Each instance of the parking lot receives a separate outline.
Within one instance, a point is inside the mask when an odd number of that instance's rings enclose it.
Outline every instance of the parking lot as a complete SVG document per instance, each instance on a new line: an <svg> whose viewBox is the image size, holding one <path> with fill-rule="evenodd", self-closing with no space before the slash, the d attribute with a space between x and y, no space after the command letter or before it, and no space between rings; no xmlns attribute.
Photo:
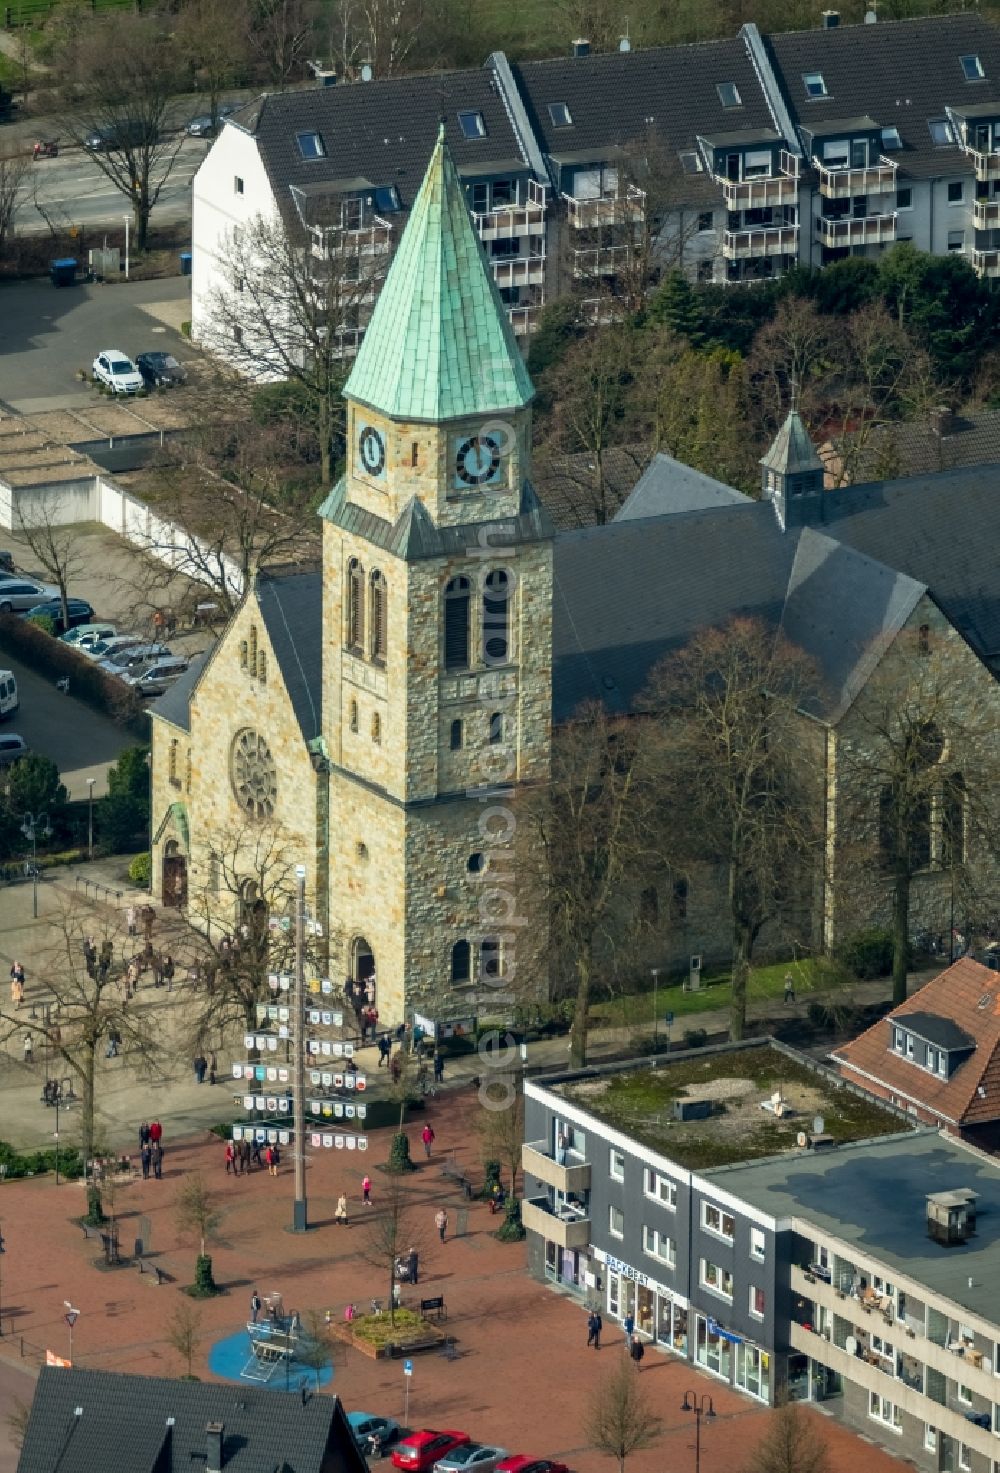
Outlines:
<svg viewBox="0 0 1000 1473"><path fill-rule="evenodd" d="M192 357L192 348L179 329L190 316L190 278L179 277L153 281L104 285L96 283L56 289L47 281L13 282L0 285L0 399L21 412L78 407L95 399L96 390L78 378L79 370L90 371L94 357L102 348L115 347L132 356L143 351L169 351L182 361Z"/></svg>

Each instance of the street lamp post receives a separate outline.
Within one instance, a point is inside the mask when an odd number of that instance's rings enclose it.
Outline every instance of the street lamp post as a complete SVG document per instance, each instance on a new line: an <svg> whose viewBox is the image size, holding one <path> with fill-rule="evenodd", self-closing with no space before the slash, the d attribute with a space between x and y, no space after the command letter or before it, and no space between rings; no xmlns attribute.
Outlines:
<svg viewBox="0 0 1000 1473"><path fill-rule="evenodd" d="M306 1019L304 953L305 867L300 865L296 867L295 960L294 1095L294 1198L292 1231L298 1233L306 1232L309 1226L308 1219L305 1171L305 1023Z"/></svg>
<svg viewBox="0 0 1000 1473"><path fill-rule="evenodd" d="M130 216L126 214L123 218L125 226L125 255L124 270L126 282L129 278L129 267L130 263L129 252L129 244Z"/></svg>
<svg viewBox="0 0 1000 1473"><path fill-rule="evenodd" d="M93 863L94 855L93 826L93 792L96 779L92 777L87 779L88 793L88 860Z"/></svg>
<svg viewBox="0 0 1000 1473"><path fill-rule="evenodd" d="M653 982L653 1010L654 1014L653 1021L653 1047L655 1053L658 1046L658 982L659 968L652 968L651 971Z"/></svg>
<svg viewBox="0 0 1000 1473"><path fill-rule="evenodd" d="M22 835L32 844L33 918L38 919L38 879L37 856L37 840L40 833L43 840L51 836L52 831L46 814L35 815L28 813L22 817L21 829Z"/></svg>
<svg viewBox="0 0 1000 1473"><path fill-rule="evenodd" d="M71 1366L73 1362L73 1331L76 1321L79 1317L80 1311L72 1305L71 1301L65 1299L64 1303L66 1312L64 1317L69 1329L69 1359Z"/></svg>
<svg viewBox="0 0 1000 1473"><path fill-rule="evenodd" d="M2 1316L2 1257L6 1250L5 1241L0 1231L0 1337L3 1333Z"/></svg>
<svg viewBox="0 0 1000 1473"><path fill-rule="evenodd" d="M681 1409L685 1412L693 1412L695 1417L695 1473L700 1473L700 1430L702 1418L712 1420L716 1416L711 1396L706 1393L699 1394L691 1391L685 1391Z"/></svg>

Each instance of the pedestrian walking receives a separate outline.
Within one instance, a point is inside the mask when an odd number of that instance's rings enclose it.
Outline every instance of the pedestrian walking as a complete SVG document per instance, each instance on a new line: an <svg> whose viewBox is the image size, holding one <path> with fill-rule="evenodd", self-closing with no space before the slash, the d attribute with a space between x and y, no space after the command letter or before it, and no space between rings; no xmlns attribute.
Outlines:
<svg viewBox="0 0 1000 1473"><path fill-rule="evenodd" d="M193 1070L196 1081L199 1085L204 1082L207 1065L204 1055L200 1053L193 1059Z"/></svg>
<svg viewBox="0 0 1000 1473"><path fill-rule="evenodd" d="M84 939L83 948L85 967L88 975L91 979L95 978L97 965L97 950L93 938L89 936Z"/></svg>
<svg viewBox="0 0 1000 1473"><path fill-rule="evenodd" d="M250 1301L250 1306L253 1325L257 1323L259 1314L261 1309L261 1299L256 1288L254 1288Z"/></svg>
<svg viewBox="0 0 1000 1473"><path fill-rule="evenodd" d="M231 1174L235 1175L235 1165L236 1159L234 1147L232 1141L226 1142L225 1153L225 1170L227 1175Z"/></svg>
<svg viewBox="0 0 1000 1473"><path fill-rule="evenodd" d="M148 903L141 909L141 916L143 927L144 938L148 947L151 942L152 936L152 932L156 914L154 907Z"/></svg>
<svg viewBox="0 0 1000 1473"><path fill-rule="evenodd" d="M175 964L169 952L163 957L162 964L162 976L168 991L172 991L172 984L175 973Z"/></svg>
<svg viewBox="0 0 1000 1473"><path fill-rule="evenodd" d="M249 1174L251 1167L251 1144L249 1140L245 1138L240 1142L239 1149L239 1156L241 1168L241 1174Z"/></svg>
<svg viewBox="0 0 1000 1473"><path fill-rule="evenodd" d="M603 1325L602 1317L599 1310L594 1310L595 1324L594 1348L600 1350L600 1341Z"/></svg>
<svg viewBox="0 0 1000 1473"><path fill-rule="evenodd" d="M142 1144L140 1154L143 1180L149 1178L152 1157L152 1148L148 1139Z"/></svg>
<svg viewBox="0 0 1000 1473"><path fill-rule="evenodd" d="M443 1207L438 1210L434 1220L439 1234L439 1240L444 1243L448 1224L448 1214Z"/></svg>
<svg viewBox="0 0 1000 1473"><path fill-rule="evenodd" d="M340 1225L349 1226L347 1198L342 1192L338 1198L335 1210L335 1224Z"/></svg>
<svg viewBox="0 0 1000 1473"><path fill-rule="evenodd" d="M113 945L109 938L105 938L102 942L100 950L98 969L99 978L102 982L106 981L111 965L113 958Z"/></svg>
<svg viewBox="0 0 1000 1473"><path fill-rule="evenodd" d="M25 1033L23 1041L23 1055L25 1064L29 1065L33 1064L33 1039L32 1035L29 1031Z"/></svg>
<svg viewBox="0 0 1000 1473"><path fill-rule="evenodd" d="M215 1052L211 1052L209 1059L208 1068L210 1086L216 1085L217 1069L217 1057Z"/></svg>
<svg viewBox="0 0 1000 1473"><path fill-rule="evenodd" d="M408 1252L407 1259L407 1266L409 1281L414 1285L418 1284L419 1276L419 1259L418 1252L415 1248L411 1247Z"/></svg>
<svg viewBox="0 0 1000 1473"><path fill-rule="evenodd" d="M269 1175L273 1176L277 1174L274 1165L273 1154L273 1147L269 1144L265 1150L264 1157Z"/></svg>
<svg viewBox="0 0 1000 1473"><path fill-rule="evenodd" d="M644 1346L642 1342L638 1337L634 1337L631 1343L629 1353L637 1371L641 1369L641 1365L644 1354Z"/></svg>
<svg viewBox="0 0 1000 1473"><path fill-rule="evenodd" d="M151 1145L151 1159L155 1179L161 1179L162 1174L163 1148L158 1138Z"/></svg>
<svg viewBox="0 0 1000 1473"><path fill-rule="evenodd" d="M421 1138L423 1142L426 1157L430 1159L432 1146L435 1139L435 1133L429 1122L425 1124L421 1134Z"/></svg>
<svg viewBox="0 0 1000 1473"><path fill-rule="evenodd" d="M400 1050L391 1058L390 1070L392 1082L395 1085L400 1082L402 1070L402 1054Z"/></svg>
<svg viewBox="0 0 1000 1473"><path fill-rule="evenodd" d="M126 914L127 934L130 938L136 936L137 932L136 919L136 910L134 905L129 905L126 910Z"/></svg>
<svg viewBox="0 0 1000 1473"><path fill-rule="evenodd" d="M366 1174L363 1179L362 1184L362 1200L364 1205L369 1207L372 1206L371 1195L371 1182L370 1177Z"/></svg>
<svg viewBox="0 0 1000 1473"><path fill-rule="evenodd" d="M378 1068L388 1063L391 1051L391 1040L388 1033L383 1033L378 1040L379 1055L378 1064Z"/></svg>
<svg viewBox="0 0 1000 1473"><path fill-rule="evenodd" d="M162 1140L162 1136L163 1132L161 1123L155 1119L150 1125L150 1139L153 1144L160 1144Z"/></svg>
<svg viewBox="0 0 1000 1473"><path fill-rule="evenodd" d="M147 1122L143 1122L139 1128L139 1137L140 1149L151 1141L150 1127Z"/></svg>
<svg viewBox="0 0 1000 1473"><path fill-rule="evenodd" d="M630 1351L632 1346L635 1326L634 1317L630 1310L626 1315L623 1321L623 1328L626 1340L626 1344Z"/></svg>
<svg viewBox="0 0 1000 1473"><path fill-rule="evenodd" d="M162 957L157 953L151 958L151 966L153 974L153 982L154 988L158 988L162 987L163 983Z"/></svg>
<svg viewBox="0 0 1000 1473"><path fill-rule="evenodd" d="M784 1003L794 1003L795 999L794 980L791 972L786 972L784 979Z"/></svg>
<svg viewBox="0 0 1000 1473"><path fill-rule="evenodd" d="M595 1311L591 1310L588 1316L587 1323L587 1347L594 1345L597 1332L597 1316Z"/></svg>
<svg viewBox="0 0 1000 1473"><path fill-rule="evenodd" d="M433 1074L435 1083L440 1085L443 1081L444 1067L444 1060L440 1050L437 1046L434 1051L433 1060Z"/></svg>
<svg viewBox="0 0 1000 1473"><path fill-rule="evenodd" d="M13 1006L18 1009L22 1006L24 997L25 972L21 963L15 959L12 964L10 971L11 987L11 997Z"/></svg>

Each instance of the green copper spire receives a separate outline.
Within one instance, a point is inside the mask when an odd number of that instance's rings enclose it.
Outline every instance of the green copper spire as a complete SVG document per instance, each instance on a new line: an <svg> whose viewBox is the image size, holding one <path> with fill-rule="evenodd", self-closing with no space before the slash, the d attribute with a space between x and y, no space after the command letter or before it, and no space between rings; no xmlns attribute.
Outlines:
<svg viewBox="0 0 1000 1473"><path fill-rule="evenodd" d="M442 123L431 160L345 388L345 394L389 416L407 420L438 421L517 409L531 401L534 391L497 288L471 220L461 184L448 149Z"/></svg>

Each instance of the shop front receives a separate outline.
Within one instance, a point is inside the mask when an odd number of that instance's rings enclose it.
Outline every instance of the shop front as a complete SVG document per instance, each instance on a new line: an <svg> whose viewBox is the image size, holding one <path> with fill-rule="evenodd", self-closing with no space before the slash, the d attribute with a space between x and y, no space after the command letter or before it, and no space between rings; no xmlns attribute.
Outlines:
<svg viewBox="0 0 1000 1473"><path fill-rule="evenodd" d="M772 1377L772 1354L722 1326L713 1317L697 1314L696 1321L695 1359L697 1364L759 1400L769 1404L771 1399Z"/></svg>
<svg viewBox="0 0 1000 1473"><path fill-rule="evenodd" d="M688 1351L688 1307L686 1299L641 1272L597 1249L594 1256L606 1267L606 1305L608 1317L621 1323L629 1314L634 1319L636 1333L686 1359Z"/></svg>

